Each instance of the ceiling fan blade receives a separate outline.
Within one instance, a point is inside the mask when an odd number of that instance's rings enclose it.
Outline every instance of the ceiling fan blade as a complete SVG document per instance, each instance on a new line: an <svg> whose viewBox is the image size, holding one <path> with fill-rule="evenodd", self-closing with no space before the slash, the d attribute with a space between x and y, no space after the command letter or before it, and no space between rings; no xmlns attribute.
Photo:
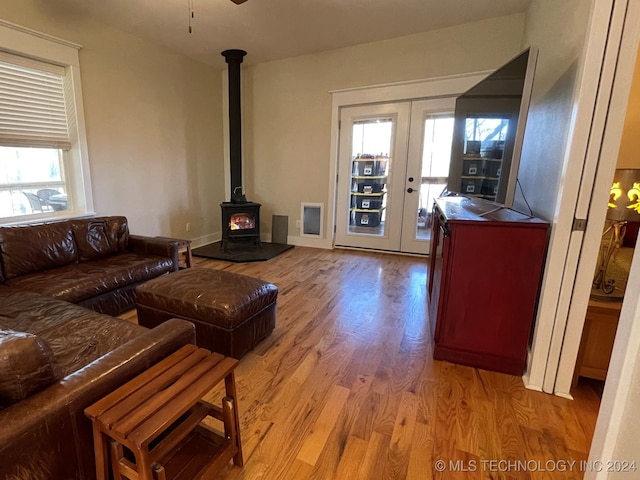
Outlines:
<svg viewBox="0 0 640 480"><path fill-rule="evenodd" d="M248 0L230 0L234 3L238 5L239 5L247 1Z"/></svg>

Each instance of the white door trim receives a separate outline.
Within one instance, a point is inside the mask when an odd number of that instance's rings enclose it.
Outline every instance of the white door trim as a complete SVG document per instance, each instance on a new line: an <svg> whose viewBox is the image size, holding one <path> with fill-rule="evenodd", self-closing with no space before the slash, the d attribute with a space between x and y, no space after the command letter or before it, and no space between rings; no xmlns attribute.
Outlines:
<svg viewBox="0 0 640 480"><path fill-rule="evenodd" d="M602 466L615 459L616 450L629 440L629 433L623 430L626 412L633 412L635 407L628 398L632 385L637 382L639 365L637 360L640 352L640 248L636 248L631 267L602 400L589 454L589 462L600 461ZM640 2L627 0L615 0L617 13L626 12L621 28L622 38L614 72L611 100L608 106L606 124L601 139L601 160L597 168L597 174L593 192L588 224L578 274L591 278L595 269L596 256L606 212L606 203L617 158L633 75L640 43ZM567 390L568 373L573 371L575 363L574 348L568 345L563 348L555 389ZM567 338L571 328L583 329L584 312L576 312L576 318L570 317L567 329ZM584 480L604 480L611 475L604 467L601 471L586 471ZM583 294L581 286L576 282L576 295ZM617 24L618 16L612 24Z"/></svg>
<svg viewBox="0 0 640 480"><path fill-rule="evenodd" d="M635 54L638 44L638 28L625 28L625 20L633 15L633 11L627 11L627 0L617 0L615 4L600 89L593 121L593 129L585 167L589 174L584 176L576 212L576 218L589 218L580 255L563 342L553 388L557 395L569 397L583 327L604 224L611 183L616 166L631 84L633 79L635 63ZM585 184L585 178L596 179L590 184ZM549 370L549 384L555 371ZM640 8L637 13L640 17Z"/></svg>
<svg viewBox="0 0 640 480"><path fill-rule="evenodd" d="M339 175L334 238L335 245L346 247L356 247L392 251L398 251L400 247L402 217L404 198L404 188L411 109L411 102L395 102L381 104L346 107L341 110L340 116L342 124L339 149L341 161L338 171ZM353 129L354 122L361 120L378 119L381 118L390 118L393 124L390 141L389 160L389 174L386 186L386 208L383 235L372 235L368 233L353 233L349 220L349 213L351 212Z"/></svg>
<svg viewBox="0 0 640 480"><path fill-rule="evenodd" d="M590 175L589 171L583 172L590 135L598 135L592 129L605 52L614 0L594 0L590 14L590 21L579 67L579 76L573 99L573 113L568 134L562 179L556 201L556 208L546 262L531 350L528 359L528 364L523 379L527 388L553 393L556 375L578 264L578 247L582 238L582 232L572 232L573 221L576 210L581 184L576 180L579 175ZM585 184L593 184L594 179L591 171L591 178L582 179Z"/></svg>
<svg viewBox="0 0 640 480"><path fill-rule="evenodd" d="M328 220L331 230L323 245L317 245L322 248L333 248L335 234L334 229L336 223L337 179L339 139L339 123L341 107L409 100L453 96L457 96L464 92L489 75L493 71L485 71L459 75L455 75L381 85L375 85L339 90L334 90L329 92L332 96L331 135L330 151L332 159L330 163L330 178L335 180L331 182L327 200Z"/></svg>
<svg viewBox="0 0 640 480"><path fill-rule="evenodd" d="M427 255L430 251L431 240L421 239L416 239L417 223L417 218L420 197L424 143L425 127L425 121L428 115L435 115L450 114L453 119L455 108L455 97L443 97L434 99L411 101L411 116L407 165L407 173L406 177L413 176L417 181L413 183L406 182L405 188L416 187L411 194L405 193L400 252Z"/></svg>

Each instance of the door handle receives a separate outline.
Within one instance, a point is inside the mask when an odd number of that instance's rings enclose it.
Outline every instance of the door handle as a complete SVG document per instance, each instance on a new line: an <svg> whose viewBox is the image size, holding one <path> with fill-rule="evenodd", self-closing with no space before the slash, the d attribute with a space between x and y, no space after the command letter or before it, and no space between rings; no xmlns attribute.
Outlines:
<svg viewBox="0 0 640 480"><path fill-rule="evenodd" d="M439 225L439 229L442 231L443 237L447 237L449 236L451 232L449 227L447 223L442 220L444 219L440 219Z"/></svg>
<svg viewBox="0 0 640 480"><path fill-rule="evenodd" d="M407 193L411 193L414 192L414 189L410 187L406 189Z"/></svg>

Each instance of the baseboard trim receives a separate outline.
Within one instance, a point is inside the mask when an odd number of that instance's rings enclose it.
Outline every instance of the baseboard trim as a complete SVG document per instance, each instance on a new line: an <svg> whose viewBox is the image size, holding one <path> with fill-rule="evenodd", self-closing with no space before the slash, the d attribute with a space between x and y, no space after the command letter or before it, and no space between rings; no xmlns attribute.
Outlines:
<svg viewBox="0 0 640 480"><path fill-rule="evenodd" d="M191 245L193 249L194 248L200 247L208 244L216 242L221 240L221 232L214 232L214 233L198 237L191 239L192 243Z"/></svg>

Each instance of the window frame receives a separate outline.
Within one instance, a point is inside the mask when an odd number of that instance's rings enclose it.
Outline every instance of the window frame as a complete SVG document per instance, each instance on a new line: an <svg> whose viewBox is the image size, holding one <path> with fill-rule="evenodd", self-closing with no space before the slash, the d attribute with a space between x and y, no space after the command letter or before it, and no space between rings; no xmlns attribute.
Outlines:
<svg viewBox="0 0 640 480"><path fill-rule="evenodd" d="M81 83L79 55L80 45L5 21L0 19L0 51L63 67L69 92L73 97L70 106L72 110L69 114L69 137L72 147L68 150L61 150L69 209L61 212L46 212L8 217L0 217L0 225L26 223L42 220L94 215L91 177L87 144Z"/></svg>

